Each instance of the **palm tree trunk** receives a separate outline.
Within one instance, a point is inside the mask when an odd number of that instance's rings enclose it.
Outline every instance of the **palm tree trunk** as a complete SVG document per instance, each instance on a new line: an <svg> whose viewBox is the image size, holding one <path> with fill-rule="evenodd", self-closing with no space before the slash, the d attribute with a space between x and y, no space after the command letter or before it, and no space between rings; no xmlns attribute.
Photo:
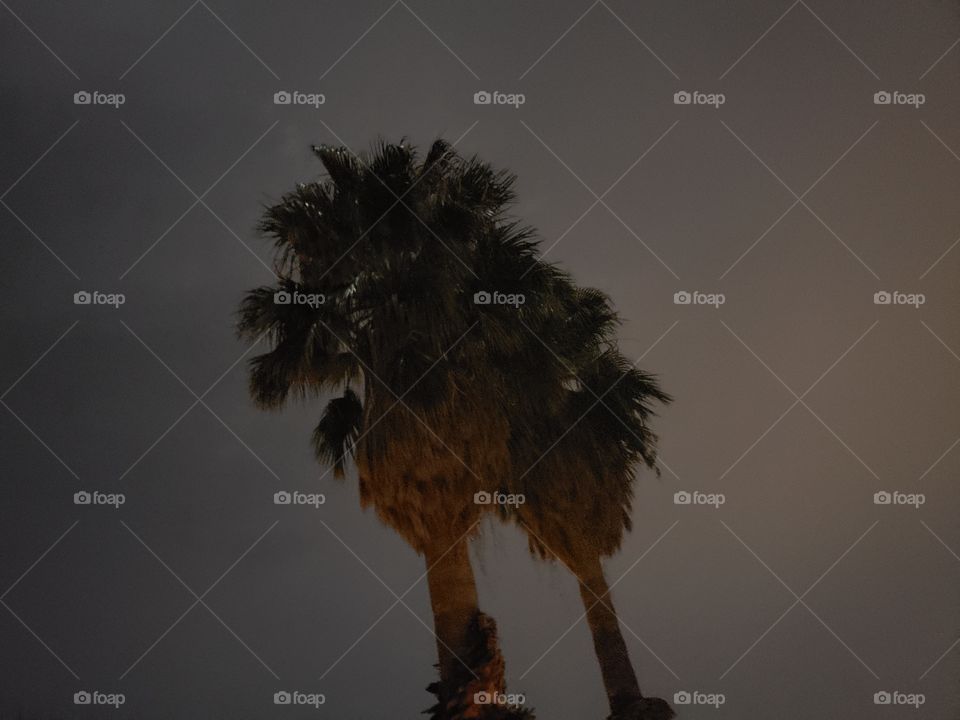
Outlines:
<svg viewBox="0 0 960 720"><path fill-rule="evenodd" d="M505 669L495 622L479 610L476 588L466 540L462 538L451 545L447 538L434 540L424 552L428 569L427 574L436 633L440 675L440 682L431 684L428 690L437 696L438 703L429 710L431 720L504 720L508 718L532 719L533 715L525 710L516 710L476 699L478 695L493 696L505 692Z"/></svg>
<svg viewBox="0 0 960 720"><path fill-rule="evenodd" d="M615 715L638 701L642 696L620 627L599 556L594 556L581 561L576 568L576 573L580 580L580 594L584 605L612 714Z"/></svg>
<svg viewBox="0 0 960 720"><path fill-rule="evenodd" d="M475 640L471 635L471 627L479 611L477 592L466 539L461 539L451 547L443 541L435 542L425 550L428 584L435 625L441 682L447 686L461 674L462 660L469 657Z"/></svg>

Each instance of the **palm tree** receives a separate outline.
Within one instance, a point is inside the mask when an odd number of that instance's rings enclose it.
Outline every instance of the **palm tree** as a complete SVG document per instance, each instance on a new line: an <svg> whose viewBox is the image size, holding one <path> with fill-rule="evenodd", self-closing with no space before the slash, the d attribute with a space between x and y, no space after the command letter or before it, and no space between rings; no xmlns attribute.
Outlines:
<svg viewBox="0 0 960 720"><path fill-rule="evenodd" d="M616 550L629 523L632 471L638 459L653 465L656 439L647 426L651 400L668 401L652 378L626 365L612 342L617 318L603 294L578 288L566 274L537 259L533 231L505 220L514 178L472 158L461 158L443 141L435 143L422 163L407 145L381 145L366 159L342 149L315 148L330 179L298 187L266 211L261 229L277 244L277 284L249 292L241 307L240 331L248 337L270 336L272 350L252 360L250 389L256 401L265 408L280 408L290 396L307 398L335 392L312 435L317 456L342 477L347 457L356 459L362 501L425 557L437 638L440 674L434 718L498 717L499 708L473 706L472 692L503 690L503 665L492 620L481 613L466 543L485 508L473 502L475 493L506 488L525 493L529 502L516 516L528 531L532 550L545 557L559 557L583 582L583 596L612 710L617 717L668 717L671 712L663 701L642 698L608 594L600 558ZM474 293L491 290L524 295L529 302L518 306L476 304ZM296 299L323 296L323 303L299 304ZM293 301L277 303L278 291Z"/></svg>
<svg viewBox="0 0 960 720"><path fill-rule="evenodd" d="M621 630L600 559L618 551L625 531L630 529L630 511L634 466L640 461L651 466L656 459L651 448L654 438L644 423L650 400L668 401L651 378L636 370L615 350L607 348L588 365L577 368L578 386L568 390L568 404L552 419L553 431L543 434L539 442L530 444L523 456L534 466L523 475L513 475L512 492L524 492L526 503L516 509L515 518L527 533L531 551L542 559L559 559L576 576L613 718L653 720L673 717L673 712L663 700L642 696Z"/></svg>
<svg viewBox="0 0 960 720"><path fill-rule="evenodd" d="M634 368L616 348L615 333L618 319L607 298L597 291L576 288L559 277L561 287L552 294L566 309L539 316L540 324L532 329L541 341L540 348L532 348L542 356L521 367L559 369L560 395L551 387L545 401L530 393L528 379L520 377L517 389L526 388L526 404L516 412L511 440L516 469L508 484L510 492L524 494L526 502L515 509L513 517L527 533L531 552L544 559L559 559L579 579L580 591L613 718L657 720L673 717L673 712L664 700L642 696L620 627L600 559L619 550L624 532L630 529L634 474L638 465L655 466L657 437L649 427L654 402L667 403L671 398L661 390L655 378Z"/></svg>
<svg viewBox="0 0 960 720"><path fill-rule="evenodd" d="M485 508L474 503L474 494L503 486L509 467L509 428L499 364L489 359L509 356L524 339L502 311L485 312L473 301L483 273L498 268L499 257L530 247L525 230L503 222L503 210L512 199L512 176L495 172L478 160L458 157L447 143L438 140L421 163L411 146L379 144L368 157L359 157L342 148L314 147L329 178L299 186L265 211L260 229L275 242L277 284L250 290L241 305L239 331L247 338L268 337L272 349L250 361L250 392L261 408L278 409L290 398L335 397L329 401L312 437L317 456L342 477L347 456L356 458L361 501L424 556L438 648L440 683L432 687L438 697L435 718L507 716L499 706L473 706L473 693L504 691L503 668L493 621L480 611L467 544ZM497 290L531 293L540 274L532 272L525 283L517 274L496 276Z"/></svg>

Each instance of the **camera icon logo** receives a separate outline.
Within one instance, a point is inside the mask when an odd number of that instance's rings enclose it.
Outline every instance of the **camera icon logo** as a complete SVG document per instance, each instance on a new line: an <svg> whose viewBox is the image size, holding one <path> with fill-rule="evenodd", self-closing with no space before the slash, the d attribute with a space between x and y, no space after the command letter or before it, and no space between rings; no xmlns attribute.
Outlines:
<svg viewBox="0 0 960 720"><path fill-rule="evenodd" d="M73 294L73 300L74 304L79 305L86 305L91 304L92 298L91 292L84 291L80 291Z"/></svg>
<svg viewBox="0 0 960 720"><path fill-rule="evenodd" d="M292 103L292 96L290 92L286 91L279 91L273 94L273 100L274 104L279 105L288 105Z"/></svg>
<svg viewBox="0 0 960 720"><path fill-rule="evenodd" d="M679 491L674 494L674 504L679 505L688 505L692 503L692 496L690 492L686 491Z"/></svg>
<svg viewBox="0 0 960 720"><path fill-rule="evenodd" d="M890 692L886 691L880 691L875 693L873 697L874 704L879 705L888 705L892 703L892 696Z"/></svg>
<svg viewBox="0 0 960 720"><path fill-rule="evenodd" d="M74 492L73 500L75 505L87 505L91 504L92 500L91 492L85 491L80 491L75 493Z"/></svg>
<svg viewBox="0 0 960 720"><path fill-rule="evenodd" d="M474 104L479 105L488 105L492 103L492 96L490 92L486 91L479 91L474 94L473 99Z"/></svg>
<svg viewBox="0 0 960 720"><path fill-rule="evenodd" d="M290 492L284 491L279 491L274 494L273 498L274 504L279 505L288 505L292 503L292 496Z"/></svg>
<svg viewBox="0 0 960 720"><path fill-rule="evenodd" d="M692 700L691 694L687 691L679 691L674 694L674 704L679 705L689 705Z"/></svg>
<svg viewBox="0 0 960 720"><path fill-rule="evenodd" d="M690 92L686 91L679 91L674 93L673 100L674 104L679 105L687 105L691 104L692 100L692 96Z"/></svg>
<svg viewBox="0 0 960 720"><path fill-rule="evenodd" d="M892 504L892 493L885 491L880 491L875 493L873 498L874 504L879 505L888 505Z"/></svg>
<svg viewBox="0 0 960 720"><path fill-rule="evenodd" d="M289 705L292 701L292 697L290 692L284 691L279 691L273 694L273 701L275 705Z"/></svg>
<svg viewBox="0 0 960 720"><path fill-rule="evenodd" d="M292 301L292 297L290 293L286 291L279 291L274 294L274 303L280 305L289 305Z"/></svg>
<svg viewBox="0 0 960 720"><path fill-rule="evenodd" d="M673 299L674 304L681 305L686 305L691 304L692 300L692 296L690 292L686 291L679 291L674 294Z"/></svg>
<svg viewBox="0 0 960 720"><path fill-rule="evenodd" d="M481 691L474 694L473 699L474 704L479 705L490 705L493 701L493 697L491 693L485 691Z"/></svg>
<svg viewBox="0 0 960 720"><path fill-rule="evenodd" d="M87 105L91 104L92 100L92 95L87 91L79 91L73 94L73 100L74 104L79 105Z"/></svg>
<svg viewBox="0 0 960 720"><path fill-rule="evenodd" d="M92 701L92 697L90 693L86 691L79 691L73 694L73 700L74 704L79 705L89 705Z"/></svg>
<svg viewBox="0 0 960 720"><path fill-rule="evenodd" d="M480 491L474 494L474 503L478 505L487 505L492 503L493 499L491 493L484 491Z"/></svg>
<svg viewBox="0 0 960 720"><path fill-rule="evenodd" d="M879 91L874 94L873 100L875 105L887 105L891 104L892 100L892 96L890 92L886 91Z"/></svg>
<svg viewBox="0 0 960 720"><path fill-rule="evenodd" d="M492 301L492 297L490 293L486 291L480 291L474 294L473 299L474 304L481 305L489 305Z"/></svg>
<svg viewBox="0 0 960 720"><path fill-rule="evenodd" d="M875 305L887 305L891 304L892 300L892 294L887 291L879 291L874 293L873 300Z"/></svg>

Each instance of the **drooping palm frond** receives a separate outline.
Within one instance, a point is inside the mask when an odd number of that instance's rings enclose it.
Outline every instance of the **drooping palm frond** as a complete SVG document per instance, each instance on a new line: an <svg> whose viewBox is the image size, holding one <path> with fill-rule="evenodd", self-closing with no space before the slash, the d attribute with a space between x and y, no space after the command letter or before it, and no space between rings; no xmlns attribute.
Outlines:
<svg viewBox="0 0 960 720"><path fill-rule="evenodd" d="M345 460L355 452L356 444L362 430L363 418L363 408L361 400L351 388L347 387L341 397L334 398L329 401L320 420L313 433L312 439L316 457L322 463L332 466L336 478L344 477Z"/></svg>
<svg viewBox="0 0 960 720"><path fill-rule="evenodd" d="M655 376L639 370L617 351L611 348L602 353L591 367L584 368L580 376L586 391L580 393L580 405L590 404L584 421L594 436L616 444L624 454L624 463L631 466L640 460L651 470L655 467L657 455L657 436L650 427L650 420L655 414L654 403L669 404L673 399L661 389Z"/></svg>
<svg viewBox="0 0 960 720"><path fill-rule="evenodd" d="M294 303L291 297L322 296L312 289L288 279L279 279L277 286L257 288L247 293L241 304L238 330L243 337L254 338L266 337L273 347L270 351L254 357L251 361L250 386L251 394L260 406L270 409L280 408L291 392L300 397L315 395L324 390L359 378L361 369L357 360L342 339L350 334L350 327L344 325L344 315L325 302L314 305Z"/></svg>

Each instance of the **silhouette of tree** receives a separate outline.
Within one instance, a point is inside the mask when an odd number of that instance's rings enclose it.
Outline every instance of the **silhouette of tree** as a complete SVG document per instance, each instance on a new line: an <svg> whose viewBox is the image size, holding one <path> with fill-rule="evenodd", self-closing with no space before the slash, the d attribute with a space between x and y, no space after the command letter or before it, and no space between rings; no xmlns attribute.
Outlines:
<svg viewBox="0 0 960 720"><path fill-rule="evenodd" d="M248 338L268 337L272 349L251 360L250 391L262 408L279 409L291 397L320 397L340 391L328 404L312 436L317 456L343 475L345 457L353 453L358 470L361 501L425 557L439 656L440 683L433 688L439 698L434 717L518 717L497 705L473 705L474 692L504 692L503 669L493 622L480 612L467 543L485 507L474 503L474 493L497 488L509 469L508 424L502 395L496 392L501 365L487 360L510 352L520 330L481 312L472 299L480 281L476 269L511 245L525 243L523 230L502 224L503 209L512 199L512 177L473 159L460 158L447 143L438 140L421 163L411 146L378 144L367 158L342 149L315 147L329 179L299 186L266 211L260 229L275 242L277 284L249 291L241 306L239 331ZM482 665L470 667L469 658L482 658ZM511 278L499 278L505 290Z"/></svg>
<svg viewBox="0 0 960 720"><path fill-rule="evenodd" d="M562 389L559 401L552 390L548 401L536 403L536 395L527 391L527 406L514 419L512 442L515 465L508 487L511 493L523 493L526 502L513 509L512 516L527 534L532 552L543 559L559 559L577 578L613 719L661 720L673 717L673 712L663 699L642 697L600 560L620 549L624 532L630 530L634 475L639 466L655 467L657 438L649 426L654 402L667 403L672 399L661 390L655 378L635 368L616 348L615 333L618 319L607 298L597 291L569 287L561 296L568 307L535 330L547 355L532 363L541 369L549 362L563 371L558 384Z"/></svg>
<svg viewBox="0 0 960 720"><path fill-rule="evenodd" d="M603 293L577 287L565 273L537 259L534 232L506 219L514 178L472 158L459 157L447 143L438 140L421 163L410 146L380 144L365 158L343 149L315 148L329 179L300 186L266 210L261 230L276 243L277 284L249 291L241 306L240 332L250 338L268 335L272 349L251 361L250 390L263 408L280 408L289 397L330 397L312 437L317 457L342 477L348 456L356 460L362 501L425 558L438 647L440 682L431 686L438 699L433 718L526 717L527 712L473 703L475 692L504 692L503 665L493 621L480 612L467 542L489 505L476 504L475 494L503 489L524 493L528 501L513 516L527 530L534 553L563 561L578 578L612 712L616 718L667 718L673 714L664 701L641 696L611 602L599 558L615 552L628 528L634 466L641 462L654 466L656 438L648 427L652 401L669 401L653 378L629 366L615 348L616 315ZM515 303L484 302L490 290L526 299Z"/></svg>
<svg viewBox="0 0 960 720"><path fill-rule="evenodd" d="M530 243L500 256L496 275L528 279L537 294L509 318L528 332L505 361L510 369L500 377L509 398L511 471L503 490L525 496L526 503L500 513L513 519L527 533L532 553L544 559L559 559L577 577L613 718L661 720L674 716L668 704L661 699L642 697L619 625L600 560L616 552L630 526L634 477L639 466L655 467L657 437L650 427L654 404L671 401L654 377L635 368L617 350L616 335L619 319L606 294L576 285L568 275L533 257Z"/></svg>

